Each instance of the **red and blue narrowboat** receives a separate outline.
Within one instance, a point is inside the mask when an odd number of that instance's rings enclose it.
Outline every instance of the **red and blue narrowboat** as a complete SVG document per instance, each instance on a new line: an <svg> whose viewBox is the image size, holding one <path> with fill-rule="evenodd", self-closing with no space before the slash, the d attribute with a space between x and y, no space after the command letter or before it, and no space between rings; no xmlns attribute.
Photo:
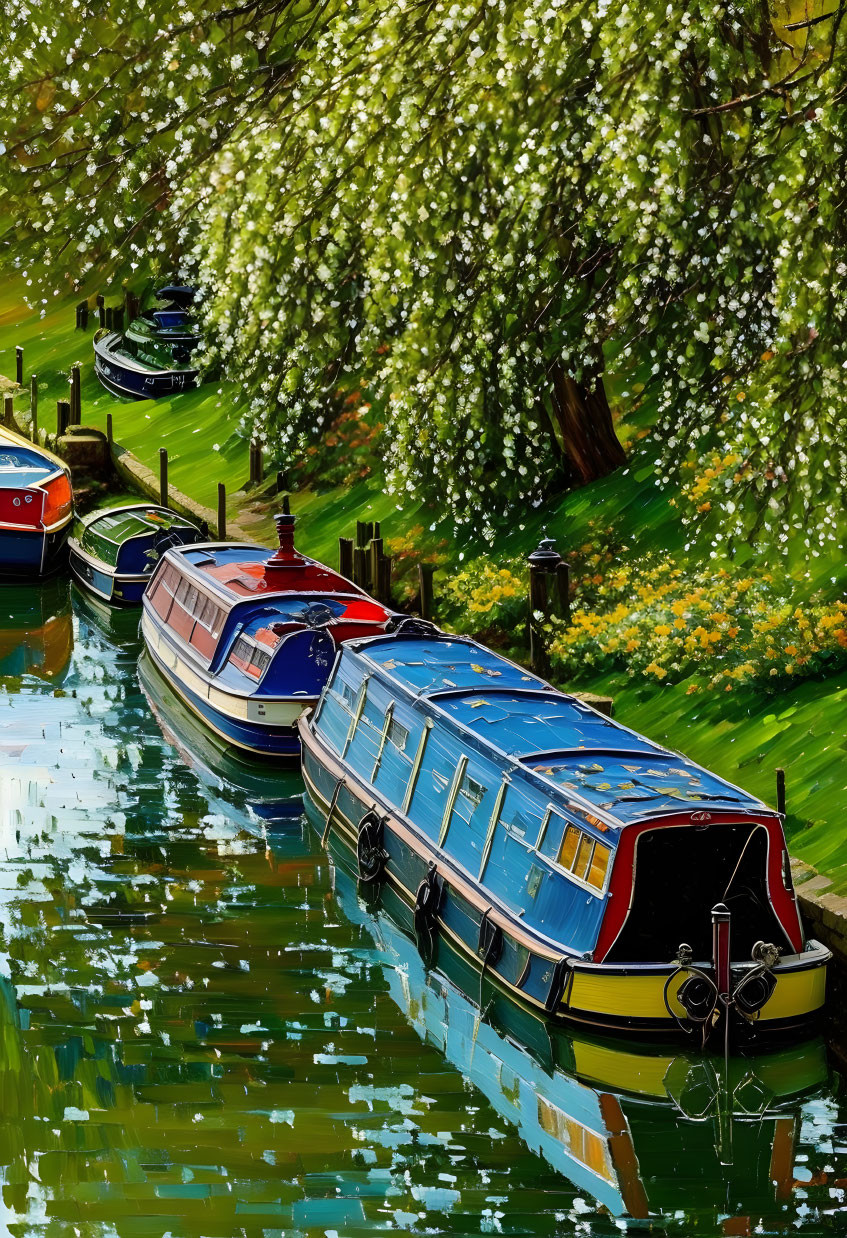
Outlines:
<svg viewBox="0 0 847 1238"><path fill-rule="evenodd" d="M315 703L332 668L339 643L385 631L395 620L393 613L327 567L298 553L293 545L295 516L276 516L280 547L273 553L264 547L246 544L208 544L168 549L159 563L143 597L142 634L153 661L182 700L226 744L254 756L296 756L300 749L296 722L303 708Z"/></svg>
<svg viewBox="0 0 847 1238"><path fill-rule="evenodd" d="M805 936L795 897L781 818L766 805L693 762L638 735L480 645L409 619L391 634L346 643L316 708L300 719L304 777L309 794L356 856L363 881L390 883L413 907L422 946L428 950L443 933L509 992L538 1011L586 1025L632 1031L709 1032L716 1024L765 1033L804 1026L823 1006L828 950Z"/></svg>
<svg viewBox="0 0 847 1238"><path fill-rule="evenodd" d="M52 570L60 561L73 517L73 496L69 471L60 459L45 449L32 443L8 428L0 427L0 574L14 576L40 576Z"/></svg>

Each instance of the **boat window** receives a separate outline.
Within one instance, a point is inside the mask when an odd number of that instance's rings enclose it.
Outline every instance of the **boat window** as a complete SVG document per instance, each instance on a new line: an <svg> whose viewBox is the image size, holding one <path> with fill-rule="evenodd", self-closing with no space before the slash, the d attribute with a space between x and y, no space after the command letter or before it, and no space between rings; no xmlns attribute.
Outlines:
<svg viewBox="0 0 847 1238"><path fill-rule="evenodd" d="M184 577L180 579L179 584L174 595L177 601L183 605L191 587L187 578Z"/></svg>
<svg viewBox="0 0 847 1238"><path fill-rule="evenodd" d="M610 848L575 826L568 825L557 858L558 863L576 877L597 889L603 889L611 853Z"/></svg>
<svg viewBox="0 0 847 1238"><path fill-rule="evenodd" d="M393 745L400 752L404 752L409 738L409 730L401 724L392 718L389 725L387 733L387 741Z"/></svg>
<svg viewBox="0 0 847 1238"><path fill-rule="evenodd" d="M179 573L173 565L168 563L165 568L162 577L162 582L171 594L175 594L177 585L180 579Z"/></svg>
<svg viewBox="0 0 847 1238"><path fill-rule="evenodd" d="M459 794L469 801L474 808L478 807L485 795L486 789L482 784L465 773L459 788Z"/></svg>
<svg viewBox="0 0 847 1238"><path fill-rule="evenodd" d="M196 586L192 585L187 589L184 604L185 609L190 613L195 613L199 596L199 592Z"/></svg>

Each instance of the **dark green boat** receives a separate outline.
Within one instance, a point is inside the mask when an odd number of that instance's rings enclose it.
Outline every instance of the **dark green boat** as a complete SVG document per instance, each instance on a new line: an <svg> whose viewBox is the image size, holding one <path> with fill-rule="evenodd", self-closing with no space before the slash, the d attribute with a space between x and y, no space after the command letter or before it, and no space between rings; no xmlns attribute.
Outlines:
<svg viewBox="0 0 847 1238"><path fill-rule="evenodd" d="M201 340L190 313L196 290L187 286L169 285L158 290L159 307L146 311L132 321L124 333L101 328L94 335L95 370L99 381L113 394L131 399L158 398L191 389L197 385L198 371L189 363L192 353Z"/></svg>
<svg viewBox="0 0 847 1238"><path fill-rule="evenodd" d="M138 504L95 512L77 523L68 543L71 570L78 581L97 596L111 602L139 605L148 581L162 554L171 547L199 543L208 539L208 531L169 509L152 504Z"/></svg>

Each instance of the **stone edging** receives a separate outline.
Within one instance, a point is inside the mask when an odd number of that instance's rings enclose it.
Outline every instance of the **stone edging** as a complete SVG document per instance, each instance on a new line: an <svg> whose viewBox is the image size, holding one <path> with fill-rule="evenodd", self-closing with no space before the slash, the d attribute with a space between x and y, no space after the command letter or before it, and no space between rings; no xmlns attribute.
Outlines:
<svg viewBox="0 0 847 1238"><path fill-rule="evenodd" d="M159 479L150 468L145 465L131 452L113 440L110 444L111 459L117 473L122 480L157 503L160 499ZM169 484L168 489L168 506L190 519L208 524L210 538L217 538L217 513L197 502ZM227 539L250 541L255 540L236 522L227 520Z"/></svg>
<svg viewBox="0 0 847 1238"><path fill-rule="evenodd" d="M842 965L847 964L847 896L824 892L832 885L831 879L801 860L792 857L791 870L800 909L815 937L822 941L833 953Z"/></svg>

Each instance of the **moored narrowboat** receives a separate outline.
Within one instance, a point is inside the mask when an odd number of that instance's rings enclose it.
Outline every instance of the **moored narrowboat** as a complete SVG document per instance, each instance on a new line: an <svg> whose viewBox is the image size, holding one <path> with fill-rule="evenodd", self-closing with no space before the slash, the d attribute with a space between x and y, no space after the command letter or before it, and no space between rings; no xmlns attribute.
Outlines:
<svg viewBox="0 0 847 1238"><path fill-rule="evenodd" d="M332 667L338 643L384 631L395 619L393 613L334 571L294 550L294 515L276 516L280 544L276 552L251 544L207 544L166 550L143 598L142 632L152 659L181 699L226 744L256 756L296 756L300 749L296 721L303 709L316 701Z"/></svg>
<svg viewBox="0 0 847 1238"><path fill-rule="evenodd" d="M363 881L391 883L413 906L422 947L428 950L443 932L516 998L554 1018L621 1030L701 1031L704 1039L717 1022L763 1032L796 1028L808 1023L823 1004L828 950L803 935L780 817L766 805L699 766L614 722L473 641L446 635L419 621L406 621L395 633L346 644L316 708L299 721L308 793L327 814L328 823L356 852Z"/></svg>
<svg viewBox="0 0 847 1238"><path fill-rule="evenodd" d="M8 428L0 427L0 574L16 576L38 576L50 572L60 562L73 516L73 495L69 471L60 459L45 449L32 443Z"/></svg>
<svg viewBox="0 0 847 1238"><path fill-rule="evenodd" d="M373 903L361 897L354 856L330 833L327 849L335 862L333 888L344 915L373 937L381 973L392 999L425 1043L435 1046L549 1165L615 1215L652 1220L651 1232L686 1231L696 1216L701 1228L730 1201L741 1216L721 1232L756 1233L754 1218L772 1210L774 1195L785 1200L798 1185L795 1166L803 1107L817 1105L829 1075L826 1050L821 1038L756 1054L702 1054L696 1044L654 1043L596 1034L589 1029L553 1025L510 999L494 984L488 984L447 938L440 944L437 967L428 967L414 944L411 910L386 883ZM326 823L305 798L309 822L321 835Z"/></svg>
<svg viewBox="0 0 847 1238"><path fill-rule="evenodd" d="M171 546L188 545L208 540L208 533L170 509L151 504L135 504L95 512L77 522L69 542L69 563L75 578L95 595L109 602L140 605L145 588L159 559Z"/></svg>
<svg viewBox="0 0 847 1238"><path fill-rule="evenodd" d="M102 327L94 335L94 353L95 371L101 384L113 394L130 399L154 399L192 389L198 385L198 370L190 364L192 354L201 340L190 311L196 295L192 287L169 284L156 292L159 304L130 322L125 332L115 331Z"/></svg>

